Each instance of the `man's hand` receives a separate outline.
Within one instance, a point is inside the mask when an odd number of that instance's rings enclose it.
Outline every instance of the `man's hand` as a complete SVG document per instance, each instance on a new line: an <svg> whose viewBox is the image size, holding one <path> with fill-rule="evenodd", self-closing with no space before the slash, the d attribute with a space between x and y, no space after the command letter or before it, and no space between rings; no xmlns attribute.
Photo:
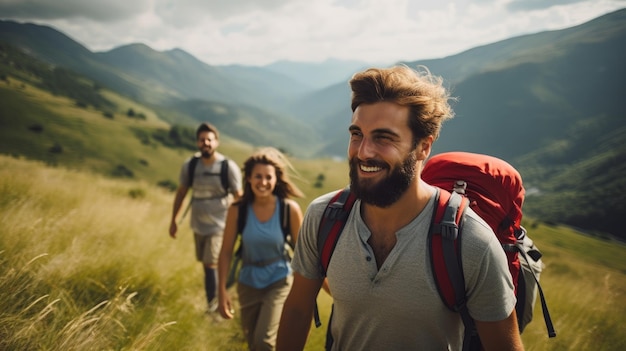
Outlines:
<svg viewBox="0 0 626 351"><path fill-rule="evenodd" d="M170 237L173 237L171 238L176 239L177 229L177 225L175 221L172 221L170 225L169 232Z"/></svg>

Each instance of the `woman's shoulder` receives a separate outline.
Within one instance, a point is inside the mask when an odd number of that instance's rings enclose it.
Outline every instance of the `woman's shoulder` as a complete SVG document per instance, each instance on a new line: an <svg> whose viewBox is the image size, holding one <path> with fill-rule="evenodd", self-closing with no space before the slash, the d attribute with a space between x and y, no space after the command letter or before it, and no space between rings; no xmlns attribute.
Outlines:
<svg viewBox="0 0 626 351"><path fill-rule="evenodd" d="M299 208L300 206L297 201L293 200L295 199L288 198L284 198L283 200L285 204L291 207L297 207Z"/></svg>
<svg viewBox="0 0 626 351"><path fill-rule="evenodd" d="M238 212L241 209L247 206L247 203L245 202L241 199L238 200L231 203L228 209L230 211Z"/></svg>

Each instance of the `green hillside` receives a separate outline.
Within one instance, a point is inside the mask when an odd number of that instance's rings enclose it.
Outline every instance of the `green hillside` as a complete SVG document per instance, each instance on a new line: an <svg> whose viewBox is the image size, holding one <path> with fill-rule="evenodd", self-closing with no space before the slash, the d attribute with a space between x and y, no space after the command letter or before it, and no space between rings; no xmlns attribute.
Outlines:
<svg viewBox="0 0 626 351"><path fill-rule="evenodd" d="M164 145L172 128L151 109L106 90L97 87L93 82L71 73L60 75L53 69L27 57L18 57L11 53L10 48L1 47L4 58L20 58L17 64L14 60L3 60L0 64L1 79L0 84L0 153L40 160L52 165L118 177L140 179L153 184L161 183L170 187L177 182L178 170L183 160L195 151L193 130L188 128L188 144L171 147ZM242 143L226 142L223 150L241 159L252 148Z"/></svg>
<svg viewBox="0 0 626 351"><path fill-rule="evenodd" d="M608 133L600 125L611 122L600 116L571 127L568 131L568 137L554 142L542 149L538 150L519 160L520 168L525 176L525 185L530 194L526 199L524 208L526 213L548 222L568 224L585 230L590 233L603 237L609 232L622 240L626 240L626 235L621 220L626 211L625 196L615 189L626 188L626 126L616 127ZM589 140L594 140L594 147L588 147Z"/></svg>
<svg viewBox="0 0 626 351"><path fill-rule="evenodd" d="M249 139L247 129L240 135L230 135L251 144L276 146L293 145L292 149L302 149L302 156L310 155L310 145L317 143L312 127L295 122L286 111L287 101L310 91L302 84L284 75L260 68L231 66L215 67L202 62L184 51L177 49L161 52L156 51L143 44L132 44L101 53L93 53L67 36L48 26L25 24L0 20L0 41L9 44L50 65L67 69L78 73L101 86L161 112L161 118L169 123L182 123L186 126L193 127L208 117L201 115L186 115L181 111L177 111L171 106L190 100L189 105L200 99L207 105L215 103L219 109L225 104L231 111L243 109L237 113L245 116L244 124L267 117L267 123L260 121L254 126L256 131ZM274 132L276 119L282 129L296 132L281 133L275 145L273 138L269 144L262 135L279 134ZM237 123L230 123L228 129L238 131ZM254 114L247 113L243 110L254 110Z"/></svg>
<svg viewBox="0 0 626 351"><path fill-rule="evenodd" d="M237 139L246 141L253 145L272 145L289 153L307 157L313 156L317 150L314 146L318 136L312 132L312 127L308 124L277 116L255 107L230 105L214 101L210 102L202 100L190 100L170 106L174 109L194 118L198 121L207 120L212 122L221 132ZM295 144L293 140L299 140Z"/></svg>

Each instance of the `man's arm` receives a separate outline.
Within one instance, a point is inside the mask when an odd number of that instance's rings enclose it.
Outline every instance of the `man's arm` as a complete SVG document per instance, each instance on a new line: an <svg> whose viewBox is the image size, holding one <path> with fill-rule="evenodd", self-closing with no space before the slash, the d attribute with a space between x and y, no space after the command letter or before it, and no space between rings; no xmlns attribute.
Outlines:
<svg viewBox="0 0 626 351"><path fill-rule="evenodd" d="M233 194L233 203L238 201L243 195L243 191L241 190L238 191L234 193Z"/></svg>
<svg viewBox="0 0 626 351"><path fill-rule="evenodd" d="M324 279L308 279L299 274L294 272L294 281L290 292L284 305L277 337L277 351L288 351L303 350L310 330L316 298Z"/></svg>
<svg viewBox="0 0 626 351"><path fill-rule="evenodd" d="M180 209L184 199L188 191L188 186L180 185L177 190L174 201L171 220L170 224L169 233L172 238L176 238L177 228L176 218Z"/></svg>
<svg viewBox="0 0 626 351"><path fill-rule="evenodd" d="M515 308L512 312L506 319L500 321L490 322L480 321L476 320L475 322L480 339L484 350L487 351L491 350L516 351L523 351L524 349L518 328L517 318Z"/></svg>

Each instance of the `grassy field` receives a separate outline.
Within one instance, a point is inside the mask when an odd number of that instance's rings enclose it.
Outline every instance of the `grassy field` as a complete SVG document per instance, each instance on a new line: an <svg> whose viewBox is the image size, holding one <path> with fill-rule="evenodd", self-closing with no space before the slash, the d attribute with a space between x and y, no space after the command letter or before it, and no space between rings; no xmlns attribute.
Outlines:
<svg viewBox="0 0 626 351"><path fill-rule="evenodd" d="M0 350L245 350L237 320L217 322L205 314L201 267L194 259L191 233L186 223L178 240L170 239L167 232L173 194L146 182L133 180L111 179L87 172L49 167L42 163L0 156L0 323ZM538 222L527 221L526 225L532 237L544 253L546 267L541 279L558 335L555 339L547 339L539 304L535 310L535 318L522 336L527 350L624 350L626 346L626 247L578 234L569 229L547 226ZM308 196L300 201L303 207L315 196L345 184L345 164L327 161L311 164L306 161L293 161L304 179L299 183ZM324 328L312 330L306 350L321 350L323 344ZM322 320L326 322L330 299L322 293L320 300ZM321 172L325 177L322 187L314 187L311 183Z"/></svg>

